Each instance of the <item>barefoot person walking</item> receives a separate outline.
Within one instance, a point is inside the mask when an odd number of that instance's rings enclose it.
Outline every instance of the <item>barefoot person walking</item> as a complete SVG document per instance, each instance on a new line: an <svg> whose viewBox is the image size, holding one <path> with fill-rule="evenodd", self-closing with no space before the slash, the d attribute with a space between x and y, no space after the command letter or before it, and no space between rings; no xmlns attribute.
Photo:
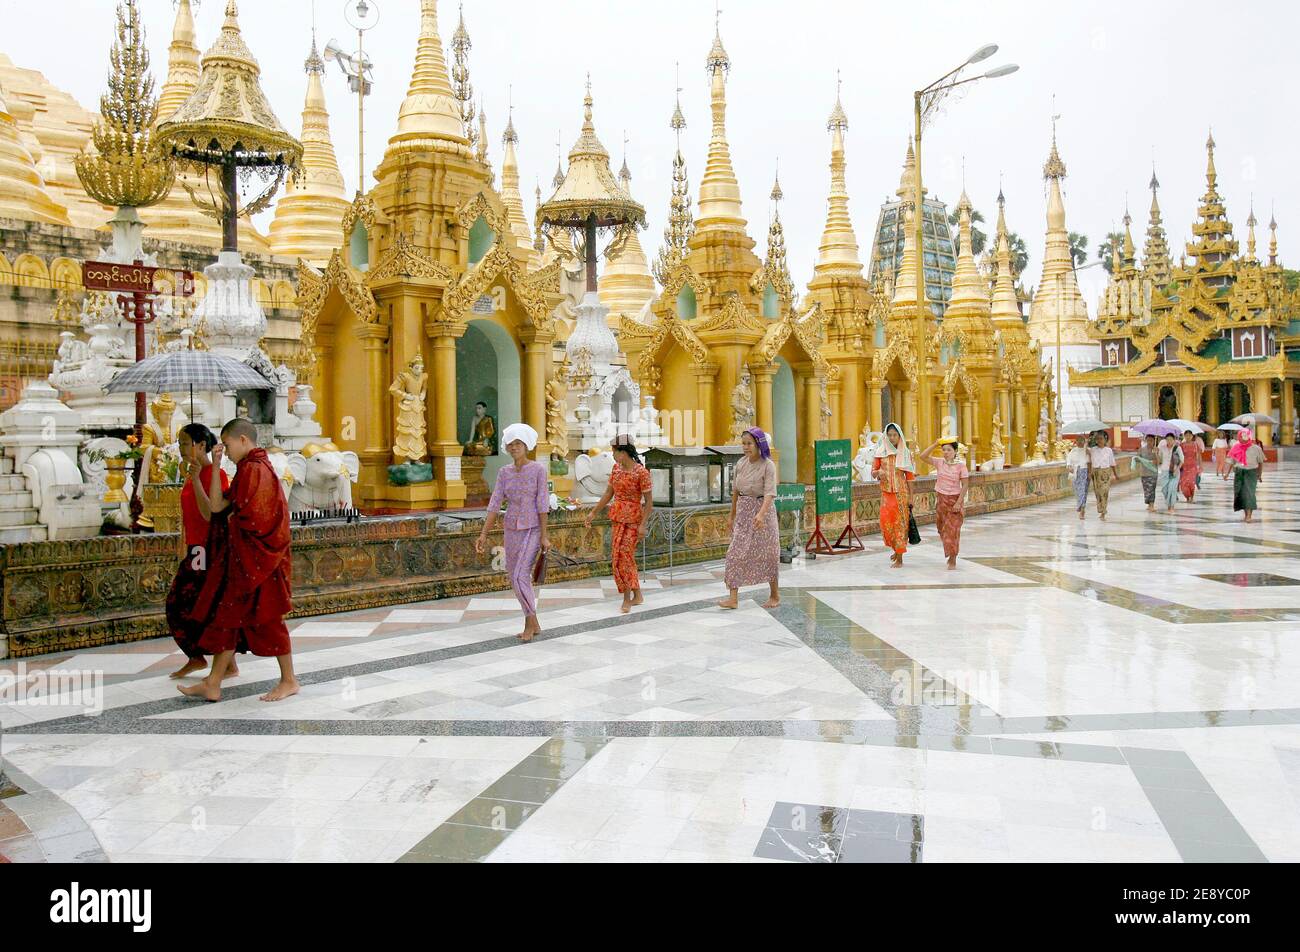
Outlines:
<svg viewBox="0 0 1300 952"><path fill-rule="evenodd" d="M780 604L778 585L780 546L777 516L774 503L777 484L776 466L772 460L766 434L756 426L745 431L740 440L745 456L736 462L731 482L732 496L729 523L731 541L727 552L724 581L729 591L728 597L718 604L722 609L738 608L738 590L744 586L769 583L769 597L762 607L773 608Z"/></svg>
<svg viewBox="0 0 1300 952"><path fill-rule="evenodd" d="M881 496L880 519L882 539L893 552L890 567L901 567L907 546L911 501L910 483L915 477L915 468L910 451L898 425L891 422L885 426L885 438L880 442L871 468L879 483Z"/></svg>
<svg viewBox="0 0 1300 952"><path fill-rule="evenodd" d="M212 480L211 453L217 445L217 437L202 423L189 423L181 429L178 439L179 454L189 468L180 497L182 524L178 535L181 561L165 602L165 614L170 632L187 659L184 665L169 676L175 680L207 668L207 663L198 643L204 627L189 618L188 614L203 587L207 572L209 524L212 512L207 489ZM225 473L220 471L219 487L222 494L229 488L229 480ZM239 675L233 658L225 674L227 678Z"/></svg>
<svg viewBox="0 0 1300 952"><path fill-rule="evenodd" d="M1090 479L1088 436L1080 434L1076 438L1075 446L1068 453L1065 461L1074 491L1079 520L1085 519Z"/></svg>
<svg viewBox="0 0 1300 952"><path fill-rule="evenodd" d="M1265 453L1260 443L1254 440L1252 430L1244 429L1238 432L1238 441L1231 449L1228 461L1231 467L1225 477L1232 474L1234 481L1234 511L1244 512L1244 522L1248 523L1253 522L1253 515L1257 508L1257 496L1256 491L1265 459Z"/></svg>
<svg viewBox="0 0 1300 952"><path fill-rule="evenodd" d="M957 456L958 442L956 438L947 438L936 441L922 453L936 469L936 527L942 542L949 570L954 570L959 552L960 534L964 519L964 503L970 475L966 466ZM941 446L942 457L930 456L936 446Z"/></svg>
<svg viewBox="0 0 1300 952"><path fill-rule="evenodd" d="M1109 435L1105 430L1098 433L1098 444L1089 450L1090 477L1096 498L1099 518L1105 522L1108 509L1109 492L1112 482L1118 480L1118 472L1114 452L1109 443Z"/></svg>
<svg viewBox="0 0 1300 952"><path fill-rule="evenodd" d="M540 632L533 582L533 572L539 553L550 549L547 522L549 507L546 466L528 457L538 443L538 434L532 427L522 423L515 423L506 427L501 438L501 444L513 461L498 471L481 533L476 541L476 550L481 556L487 552L487 538L496 521L503 501L508 503L504 521L505 570L525 616L524 630L516 637L528 643Z"/></svg>
<svg viewBox="0 0 1300 952"><path fill-rule="evenodd" d="M281 681L260 700L277 701L298 693L300 687L293 670L289 632L282 618L291 608L290 572L291 568L289 507L279 480L265 450L256 445L257 431L252 423L243 418L227 422L221 433L222 443L213 449L211 477L207 494L212 515L208 538L208 573L190 616L204 625L198 648L215 657L209 675L197 685L177 688L187 696L213 701L220 700L221 682L237 650L278 659ZM223 450L237 465L236 476L224 494L219 481Z"/></svg>
<svg viewBox="0 0 1300 952"><path fill-rule="evenodd" d="M653 506L651 477L629 437L619 437L613 450L616 465L611 473L608 485L600 500L587 514L585 524L589 527L597 514L608 505L611 525L611 554L612 572L619 591L623 596L621 612L627 614L632 607L643 603L636 562L636 544L646 536L648 522Z"/></svg>

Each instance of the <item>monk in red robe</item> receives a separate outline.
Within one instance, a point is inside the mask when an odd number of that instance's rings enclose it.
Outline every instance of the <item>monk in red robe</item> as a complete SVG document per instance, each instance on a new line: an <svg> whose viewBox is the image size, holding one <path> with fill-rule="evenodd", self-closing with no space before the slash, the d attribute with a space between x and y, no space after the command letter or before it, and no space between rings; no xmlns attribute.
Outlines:
<svg viewBox="0 0 1300 952"><path fill-rule="evenodd" d="M248 420L234 419L221 430L222 441L212 452L212 476L209 492L211 519L208 541L208 573L190 616L205 627L198 643L203 652L215 656L208 676L196 685L178 688L183 694L213 702L220 699L222 678L236 651L278 658L281 677L277 686L260 698L264 701L277 701L298 693L299 687L293 668L289 633L283 619L290 608L290 518L284 494L266 451L256 446L256 429ZM223 454L237 464L237 474L224 494L218 481Z"/></svg>

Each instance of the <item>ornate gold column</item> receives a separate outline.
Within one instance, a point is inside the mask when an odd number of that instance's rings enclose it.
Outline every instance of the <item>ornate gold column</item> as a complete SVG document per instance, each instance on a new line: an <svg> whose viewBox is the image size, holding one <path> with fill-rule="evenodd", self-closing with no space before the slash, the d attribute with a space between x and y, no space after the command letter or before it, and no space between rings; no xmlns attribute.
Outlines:
<svg viewBox="0 0 1300 952"><path fill-rule="evenodd" d="M432 438L429 448L434 467L436 501L451 509L465 504L466 487L461 475L461 457L463 450L458 438L456 415L456 340L465 333L465 326L453 324L428 324L425 329L430 341L431 362L430 381L430 431Z"/></svg>
<svg viewBox="0 0 1300 952"><path fill-rule="evenodd" d="M1027 457L1026 448L1030 435L1027 431L1026 420L1026 402L1025 393L1022 387L1015 391L1015 402L1014 422L1012 425L1010 447L1012 465L1020 465L1024 463Z"/></svg>
<svg viewBox="0 0 1300 952"><path fill-rule="evenodd" d="M867 418L871 431L880 432L883 426L882 415L882 387L879 381L871 378L867 384ZM860 434L854 434L855 438Z"/></svg>
<svg viewBox="0 0 1300 952"><path fill-rule="evenodd" d="M550 358L551 340L539 338L534 328L521 333L525 346L524 361L522 369L523 409L524 422L533 427L540 436L534 455L535 460L546 462L550 458L551 447L547 439L546 399L547 367Z"/></svg>
<svg viewBox="0 0 1300 952"><path fill-rule="evenodd" d="M1207 422L1216 426L1224 421L1221 417L1221 412L1219 394L1219 383L1211 383L1207 385L1206 404L1206 408Z"/></svg>
<svg viewBox="0 0 1300 952"><path fill-rule="evenodd" d="M1198 409L1195 405L1195 384L1189 381L1182 381L1177 384L1177 411L1178 417L1195 423L1198 413Z"/></svg>
<svg viewBox="0 0 1300 952"><path fill-rule="evenodd" d="M1252 412L1262 414L1273 415L1271 379L1253 380ZM1255 438L1265 445L1271 445L1273 427L1269 425L1260 425L1255 428Z"/></svg>
<svg viewBox="0 0 1300 952"><path fill-rule="evenodd" d="M360 503L366 505L381 500L387 483L387 470L390 460L389 418L388 414L390 403L387 390L389 384L388 345L390 330L387 325L362 323L354 326L354 333L361 342L366 356L366 369L369 397L365 412L366 422L363 447L358 455L361 462L361 472L358 480L362 487Z"/></svg>
<svg viewBox="0 0 1300 952"><path fill-rule="evenodd" d="M759 367L750 365L750 372L753 379L755 400L755 415L756 425L775 438L772 388L776 371L773 364Z"/></svg>
<svg viewBox="0 0 1300 952"><path fill-rule="evenodd" d="M820 439L821 401L820 382L822 378L816 373L811 365L806 365L802 378L804 394L803 407L804 411L803 436L798 455L798 466L800 481L809 484L815 481L814 464L814 443Z"/></svg>
<svg viewBox="0 0 1300 952"><path fill-rule="evenodd" d="M1281 414L1280 418L1281 430L1278 441L1283 445L1294 445L1295 441L1294 433L1296 413L1295 384L1292 380L1284 378L1281 382Z"/></svg>
<svg viewBox="0 0 1300 952"><path fill-rule="evenodd" d="M693 369L697 384L697 399L699 410L703 416L702 426L699 431L699 445L717 445L726 443L728 434L722 432L721 436L714 432L717 415L714 408L715 384L719 369L719 365L712 363L697 364Z"/></svg>

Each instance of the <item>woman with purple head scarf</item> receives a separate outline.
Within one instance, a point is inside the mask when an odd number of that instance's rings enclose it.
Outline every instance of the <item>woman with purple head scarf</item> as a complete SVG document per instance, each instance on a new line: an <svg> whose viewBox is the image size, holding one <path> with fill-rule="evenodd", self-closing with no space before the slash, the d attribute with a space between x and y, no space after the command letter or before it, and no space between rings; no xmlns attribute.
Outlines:
<svg viewBox="0 0 1300 952"><path fill-rule="evenodd" d="M777 485L776 465L772 460L768 437L759 427L745 430L741 438L744 457L736 462L731 482L732 496L729 524L732 536L726 558L725 583L729 591L728 597L719 603L721 608L732 609L738 608L738 590L742 587L766 582L769 586L769 598L763 605L767 608L777 607L780 601L778 588L779 544L778 522L774 503Z"/></svg>

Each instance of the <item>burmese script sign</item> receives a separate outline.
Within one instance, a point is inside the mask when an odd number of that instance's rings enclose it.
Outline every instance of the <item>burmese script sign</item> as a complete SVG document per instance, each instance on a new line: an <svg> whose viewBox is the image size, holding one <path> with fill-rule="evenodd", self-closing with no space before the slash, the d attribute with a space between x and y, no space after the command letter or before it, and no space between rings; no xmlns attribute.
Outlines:
<svg viewBox="0 0 1300 952"><path fill-rule="evenodd" d="M797 483L779 483L775 500L775 508L778 513L796 511L802 511L805 504L805 485Z"/></svg>
<svg viewBox="0 0 1300 952"><path fill-rule="evenodd" d="M82 267L83 286L88 290L128 293L138 293L151 294L155 293L154 279L157 272L162 271L174 276L176 296L192 296L194 292L194 277L191 271L177 271L138 264L124 264L107 262L85 261Z"/></svg>
<svg viewBox="0 0 1300 952"><path fill-rule="evenodd" d="M850 510L852 498L851 440L821 440L814 443L816 494L816 508L819 515Z"/></svg>

